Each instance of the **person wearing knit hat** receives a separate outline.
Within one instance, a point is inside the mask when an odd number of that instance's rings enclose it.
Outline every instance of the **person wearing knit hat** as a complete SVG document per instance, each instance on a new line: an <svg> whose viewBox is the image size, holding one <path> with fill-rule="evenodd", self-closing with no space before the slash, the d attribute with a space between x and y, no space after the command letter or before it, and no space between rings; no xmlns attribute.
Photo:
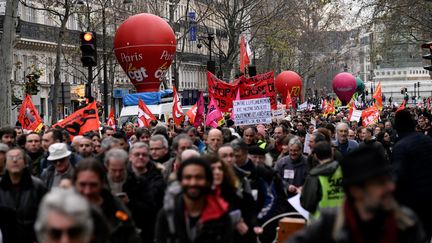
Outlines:
<svg viewBox="0 0 432 243"><path fill-rule="evenodd" d="M363 147L347 154L341 163L343 179L341 180L330 181L329 183L341 183L345 193L346 197L343 203L340 207L322 211L319 220L311 224L306 228L289 239L288 243L319 242L410 242L428 242L426 235L421 225L413 212L409 209L398 205L393 197L393 193L395 189L395 184L392 179L390 162L376 148L370 147Z"/></svg>

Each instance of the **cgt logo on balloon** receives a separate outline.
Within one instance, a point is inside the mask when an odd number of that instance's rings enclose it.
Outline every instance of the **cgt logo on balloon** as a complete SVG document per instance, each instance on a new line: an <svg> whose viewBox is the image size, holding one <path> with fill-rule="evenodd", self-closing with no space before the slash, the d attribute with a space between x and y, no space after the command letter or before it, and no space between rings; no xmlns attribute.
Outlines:
<svg viewBox="0 0 432 243"><path fill-rule="evenodd" d="M145 13L136 15L130 17L120 25L116 32L114 39L114 52L119 63L135 87L138 92L152 92L159 91L160 84L163 80L175 56L176 46L176 40L175 35L172 29L165 20L155 15Z"/></svg>

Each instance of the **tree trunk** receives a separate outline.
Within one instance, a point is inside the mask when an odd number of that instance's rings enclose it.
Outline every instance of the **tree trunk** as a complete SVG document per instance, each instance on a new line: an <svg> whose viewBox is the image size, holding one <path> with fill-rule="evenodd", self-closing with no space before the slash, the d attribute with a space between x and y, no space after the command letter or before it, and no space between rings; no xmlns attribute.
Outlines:
<svg viewBox="0 0 432 243"><path fill-rule="evenodd" d="M62 56L61 58L62 47L64 40L64 35L66 28L66 24L68 20L69 16L69 9L67 6L65 9L65 13L62 19L61 20L61 25L59 30L57 43L56 50L56 59L54 73L54 83L53 88L51 93L52 113L52 123L53 125L57 122L58 118L57 106L58 98L58 90L61 85L61 67L60 63Z"/></svg>
<svg viewBox="0 0 432 243"><path fill-rule="evenodd" d="M18 1L14 0L6 0L6 8L3 25L3 34L0 41L0 105L0 109L2 113L0 117L0 126L2 127L11 124L11 103L12 99L11 90L11 82L10 82L12 74L13 51L16 34L16 29L15 24L17 15L18 7Z"/></svg>

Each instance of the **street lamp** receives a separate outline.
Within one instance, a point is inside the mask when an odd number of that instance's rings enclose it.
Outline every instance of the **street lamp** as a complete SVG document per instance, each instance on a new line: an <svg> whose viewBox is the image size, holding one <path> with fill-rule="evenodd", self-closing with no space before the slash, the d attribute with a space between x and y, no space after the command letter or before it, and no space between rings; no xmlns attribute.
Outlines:
<svg viewBox="0 0 432 243"><path fill-rule="evenodd" d="M208 32L207 37L199 37L197 47L199 50L202 46L201 42L205 44L208 47L209 51L209 60L207 63L207 70L214 74L215 74L215 70L216 66L215 65L215 61L212 60L212 43L214 40L214 35L213 33L209 33Z"/></svg>

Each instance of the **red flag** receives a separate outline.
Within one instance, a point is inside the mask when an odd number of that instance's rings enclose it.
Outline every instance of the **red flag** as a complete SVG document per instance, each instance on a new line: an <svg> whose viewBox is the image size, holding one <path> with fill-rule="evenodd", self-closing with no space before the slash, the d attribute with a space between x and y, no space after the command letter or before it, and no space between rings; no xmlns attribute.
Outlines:
<svg viewBox="0 0 432 243"><path fill-rule="evenodd" d="M379 111L377 107L375 106L371 106L363 111L362 114L362 125L365 127L369 125L370 124L374 124L378 122L379 118Z"/></svg>
<svg viewBox="0 0 432 243"><path fill-rule="evenodd" d="M348 121L351 121L351 118L354 110L356 110L356 108L355 104L354 99L351 99L351 101L348 106L349 108Z"/></svg>
<svg viewBox="0 0 432 243"><path fill-rule="evenodd" d="M244 38L245 37L241 36L240 45L240 72L243 73L245 72L245 69L246 67L250 62L247 51L246 43Z"/></svg>
<svg viewBox="0 0 432 243"><path fill-rule="evenodd" d="M194 125L195 117L196 117L197 107L197 102L191 109L186 112L186 116L188 116L190 124L193 125Z"/></svg>
<svg viewBox="0 0 432 243"><path fill-rule="evenodd" d="M98 111L96 105L96 101L92 102L85 107L75 112L63 120L54 125L53 127L59 127L65 129L70 135L72 137L85 134L86 132L93 131L99 131L100 122L99 121Z"/></svg>
<svg viewBox="0 0 432 243"><path fill-rule="evenodd" d="M26 94L26 96L19 111L18 116L18 120L22 126L23 129L34 131L38 132L43 126L43 124L42 120L39 115L37 110L36 110L29 94Z"/></svg>
<svg viewBox="0 0 432 243"><path fill-rule="evenodd" d="M107 125L115 130L116 130L116 121L114 113L114 107L111 107L107 122Z"/></svg>
<svg viewBox="0 0 432 243"><path fill-rule="evenodd" d="M380 82L379 82L373 95L373 97L375 100L375 102L379 110L382 110L383 106L382 99L382 90Z"/></svg>
<svg viewBox="0 0 432 243"><path fill-rule="evenodd" d="M222 113L221 112L218 107L217 103L213 97L212 96L210 102L208 105L208 110L206 118L206 123L205 121L206 126L211 126L215 128L218 127L218 124L221 119L223 119Z"/></svg>
<svg viewBox="0 0 432 243"><path fill-rule="evenodd" d="M203 92L201 92L201 93L196 105L197 105L196 115L195 116L194 123L194 127L197 127L201 125L203 121L204 117L204 113L205 109L204 104Z"/></svg>
<svg viewBox="0 0 432 243"><path fill-rule="evenodd" d="M427 100L427 110L429 110L430 112L431 108L431 99L430 96Z"/></svg>
<svg viewBox="0 0 432 243"><path fill-rule="evenodd" d="M185 117L184 113L183 112L175 86L173 88L174 95L173 98L174 99L172 111L172 115L174 122L177 126L181 124L184 121Z"/></svg>
<svg viewBox="0 0 432 243"><path fill-rule="evenodd" d="M406 101L405 99L404 99L401 105L400 105L396 111L396 113L400 111L405 109Z"/></svg>
<svg viewBox="0 0 432 243"><path fill-rule="evenodd" d="M141 99L139 99L138 106L138 121L139 127L147 127L149 124L151 120L157 120L155 116L152 113Z"/></svg>
<svg viewBox="0 0 432 243"><path fill-rule="evenodd" d="M288 93L287 91L286 104L286 109L289 109L293 107L292 102L291 96L289 91Z"/></svg>

